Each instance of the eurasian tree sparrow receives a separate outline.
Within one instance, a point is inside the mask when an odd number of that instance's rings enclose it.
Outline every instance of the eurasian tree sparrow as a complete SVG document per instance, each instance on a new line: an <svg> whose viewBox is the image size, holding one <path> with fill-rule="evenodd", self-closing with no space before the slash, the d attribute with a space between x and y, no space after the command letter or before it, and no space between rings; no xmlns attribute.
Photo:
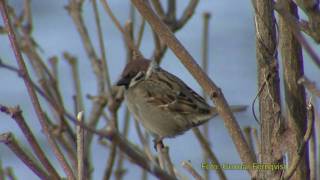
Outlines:
<svg viewBox="0 0 320 180"><path fill-rule="evenodd" d="M217 114L216 108L209 106L204 99L191 89L184 82L174 75L161 68L149 60L141 59L137 60L134 60L128 63L122 73L121 78L117 83L118 86L125 86L125 97L129 111L133 114L134 118L140 122L155 138L154 142L157 143L161 142L163 138L170 137L174 137L183 133L193 127L201 125ZM238 111L244 108L239 106Z"/></svg>

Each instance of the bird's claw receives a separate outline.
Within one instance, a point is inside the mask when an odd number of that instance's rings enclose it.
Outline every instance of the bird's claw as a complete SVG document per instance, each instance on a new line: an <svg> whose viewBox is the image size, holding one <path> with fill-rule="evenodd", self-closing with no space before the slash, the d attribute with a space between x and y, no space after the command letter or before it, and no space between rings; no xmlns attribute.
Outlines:
<svg viewBox="0 0 320 180"><path fill-rule="evenodd" d="M157 152L157 148L158 144L160 145L161 149L165 147L164 146L162 139L158 140L160 139L155 139L153 140L154 146L154 148Z"/></svg>

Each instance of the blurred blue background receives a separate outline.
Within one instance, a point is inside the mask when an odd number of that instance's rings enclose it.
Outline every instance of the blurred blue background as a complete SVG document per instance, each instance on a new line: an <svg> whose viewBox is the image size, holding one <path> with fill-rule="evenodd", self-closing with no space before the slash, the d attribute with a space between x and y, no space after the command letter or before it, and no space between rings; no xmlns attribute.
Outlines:
<svg viewBox="0 0 320 180"><path fill-rule="evenodd" d="M225 96L230 104L241 104L250 105L257 91L256 79L257 79L255 55L255 37L253 19L253 10L250 1L234 1L230 0L220 1L202 0L199 4L194 15L184 28L176 33L177 37L199 63L201 59L202 17L203 12L211 12L209 45L209 75L223 91ZM70 68L66 61L62 61L62 52L67 51L79 58L80 75L83 94L94 94L96 90L96 83L87 56L84 52L82 42L70 17L64 7L69 2L65 0L50 1L32 0L32 7L34 30L34 37L43 51L41 56L46 59L54 55L60 57L59 70L61 82L60 87L64 96L65 106L72 112L73 103L72 99L73 89ZM45 137L41 132L41 128L38 122L26 91L23 81L15 74L4 69L0 69L0 103L9 106L20 106L27 121L37 135L37 139L41 141L44 147L48 148ZM116 28L104 11L102 7L99 7L105 42L107 56L112 82L116 81L120 74L124 65L126 52L124 46L122 35ZM181 161L190 160L194 167L201 173L202 151L192 132L190 131L174 139L166 139L164 143L170 147L170 154L174 164L183 175L190 177L188 172L181 168ZM231 139L222 121L219 117L209 121L211 145L221 163L241 163ZM179 77L195 90L201 94L201 88L178 60L176 56L169 50L165 55L161 66ZM5 145L0 144L0 156L4 166L13 166L18 179L38 179ZM93 152L94 179L101 179L108 156L108 150L97 143L97 139L94 139ZM0 112L0 133L11 131L22 144L27 144L25 138L13 120ZM92 8L90 1L85 1L84 7L84 18L95 46L98 50L98 42ZM130 1L123 1L109 0L110 5L117 18L124 24L129 17ZM14 58L7 36L0 35L0 56L6 63L16 66ZM141 50L146 57L151 57L153 49L153 41L150 29L147 25L146 32L143 38ZM319 71L309 58L305 55L305 74L319 83ZM257 127L250 110L238 113L236 117L241 126L249 125ZM127 161L124 165L129 168L125 178L136 179L141 178L141 170ZM225 172L230 179L248 179L249 177L246 171L230 170ZM128 138L134 142L140 144L132 120ZM19 13L22 7L22 0L11 0L10 3ZM178 1L178 18L181 14L188 1ZM46 149L55 165L59 166L50 149ZM124 107L119 112L120 127L122 125ZM92 106L90 100L85 100L87 113ZM217 179L216 173L212 171L211 178ZM103 128L103 120L98 126ZM138 17L137 27L141 23ZM62 169L58 170L63 174Z"/></svg>

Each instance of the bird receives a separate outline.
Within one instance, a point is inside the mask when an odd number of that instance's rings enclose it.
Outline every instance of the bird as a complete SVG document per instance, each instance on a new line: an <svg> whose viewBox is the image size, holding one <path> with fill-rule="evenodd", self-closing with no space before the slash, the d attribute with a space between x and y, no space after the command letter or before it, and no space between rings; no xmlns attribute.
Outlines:
<svg viewBox="0 0 320 180"><path fill-rule="evenodd" d="M216 108L209 105L205 100L178 77L160 67L156 62L143 58L139 58L128 63L123 70L119 80L117 81L116 85L125 87L124 94L127 106L129 110L137 121L141 123L144 128L154 137L154 147L159 143L163 146L162 140L165 138L172 138L182 134L192 128L205 123L217 114ZM234 106L233 111L242 111L246 106Z"/></svg>

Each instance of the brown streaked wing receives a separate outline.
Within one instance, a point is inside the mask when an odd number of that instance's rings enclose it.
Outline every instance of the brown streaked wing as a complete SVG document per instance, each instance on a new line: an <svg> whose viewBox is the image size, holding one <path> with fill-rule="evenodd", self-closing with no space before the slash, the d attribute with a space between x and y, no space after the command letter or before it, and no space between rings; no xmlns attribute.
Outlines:
<svg viewBox="0 0 320 180"><path fill-rule="evenodd" d="M174 84L179 87L175 88L178 90L176 92L180 94L179 99L184 99L187 101L191 101L196 104L199 108L210 109L210 107L206 102L204 98L194 91L186 84L180 79L174 75L162 69L161 68L158 72L164 76L168 77L166 78L172 81L179 82Z"/></svg>
<svg viewBox="0 0 320 180"><path fill-rule="evenodd" d="M197 114L206 114L210 113L210 107L201 96L200 96L190 88L181 80L177 77L170 73L162 69L158 71L151 76L149 80L155 82L159 83L153 83L162 87L157 89L167 89L162 91L158 90L154 90L155 92L148 90L147 95L148 96L147 103L151 103L165 109L171 110L171 111L184 114L188 114L192 113Z"/></svg>

